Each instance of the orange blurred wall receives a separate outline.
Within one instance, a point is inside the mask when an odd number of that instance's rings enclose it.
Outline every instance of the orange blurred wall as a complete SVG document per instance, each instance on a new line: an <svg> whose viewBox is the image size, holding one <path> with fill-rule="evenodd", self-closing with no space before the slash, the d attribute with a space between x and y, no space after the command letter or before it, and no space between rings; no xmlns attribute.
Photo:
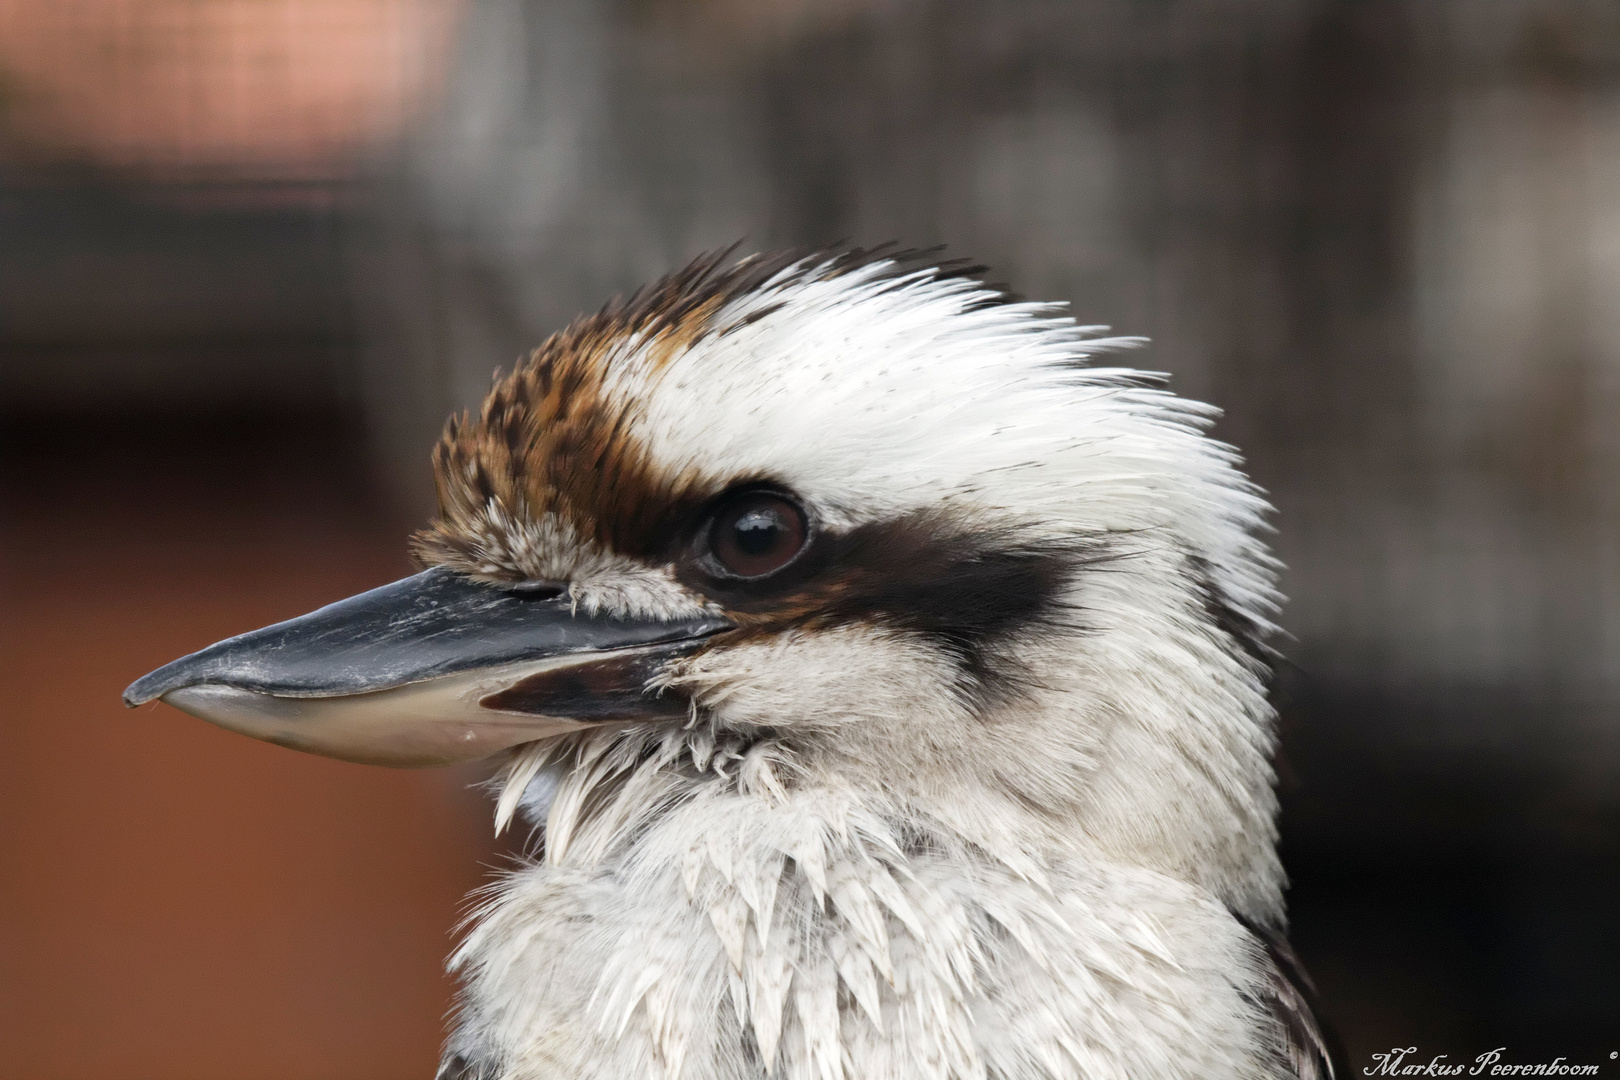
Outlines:
<svg viewBox="0 0 1620 1080"><path fill-rule="evenodd" d="M7 457L0 553L0 685L5 686L0 759L0 1076L22 1080L353 1080L432 1076L453 984L441 972L467 892L487 880L492 857L487 801L467 787L475 772L401 772L327 761L232 735L158 704L127 712L118 698L127 682L163 662L228 635L296 614L409 572L400 523L365 509L364 500L322 474L342 468L345 448L315 463L279 449L256 457L201 442L192 454L203 478L182 461L166 473L133 449L66 463Z"/></svg>
<svg viewBox="0 0 1620 1080"><path fill-rule="evenodd" d="M159 176L243 177L254 179L325 179L345 173L362 155L391 141L441 82L462 0L0 0L0 127L16 155L72 159Z"/></svg>

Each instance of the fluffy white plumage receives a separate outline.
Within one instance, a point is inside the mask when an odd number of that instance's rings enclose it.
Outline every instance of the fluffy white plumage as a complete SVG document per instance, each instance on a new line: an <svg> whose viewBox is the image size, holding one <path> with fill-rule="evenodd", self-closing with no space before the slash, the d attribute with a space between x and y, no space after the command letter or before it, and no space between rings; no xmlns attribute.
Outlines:
<svg viewBox="0 0 1620 1080"><path fill-rule="evenodd" d="M934 640L885 623L804 624L717 647L665 670L660 682L692 697L688 723L609 726L520 748L505 768L501 820L522 809L546 831L543 854L496 885L452 962L466 980L460 1020L441 1075L470 1079L896 1080L1246 1078L1311 1075L1271 1001L1276 972L1252 926L1280 931L1283 915L1263 666L1232 626L1263 636L1273 628L1275 564L1257 537L1268 508L1227 447L1204 435L1214 410L1176 398L1136 371L1086 366L1093 354L1136 344L1075 325L1052 305L1008 303L975 281L878 261L794 263L707 314L706 331L681 340L628 333L600 357L603 394L654 471L716 487L764 478L797 494L829 531L921 517L1021 545L1092 545L1107 556L1073 573L1055 614L996 643L1016 686L964 696L958 658ZM716 607L668 568L610 550L562 520L533 520L491 501L476 571L565 581L584 609L663 616Z"/></svg>

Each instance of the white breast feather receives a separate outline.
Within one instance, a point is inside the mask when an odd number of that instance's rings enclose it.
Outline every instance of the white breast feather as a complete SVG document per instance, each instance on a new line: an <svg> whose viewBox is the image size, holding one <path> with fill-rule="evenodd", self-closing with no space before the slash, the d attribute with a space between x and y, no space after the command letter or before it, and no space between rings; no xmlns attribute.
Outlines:
<svg viewBox="0 0 1620 1080"><path fill-rule="evenodd" d="M665 785L635 774L691 774L686 740L650 731L593 736L565 773L550 811L551 828L578 828L559 855L512 875L455 957L477 1002L481 1035L501 1050L511 1077L747 1077L759 1059L784 1080L963 1080L987 1077L1163 1078L1274 1075L1253 1037L1258 970L1235 924L1206 895L1161 874L1106 864L1064 867L1032 880L978 847L935 831L928 855L907 849L891 813L877 813L856 793L818 788L785 793L780 785L744 780L747 754L731 761L730 779L714 773L679 806L646 815L642 800ZM584 819L571 792L613 772L627 779L615 798L637 806ZM756 761L756 773L793 765Z"/></svg>

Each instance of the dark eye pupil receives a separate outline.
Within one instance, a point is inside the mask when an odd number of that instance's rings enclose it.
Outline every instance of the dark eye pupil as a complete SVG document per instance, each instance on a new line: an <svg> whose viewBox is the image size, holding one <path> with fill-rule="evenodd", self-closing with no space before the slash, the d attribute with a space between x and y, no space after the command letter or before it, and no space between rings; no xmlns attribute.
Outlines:
<svg viewBox="0 0 1620 1080"><path fill-rule="evenodd" d="M792 502L776 494L756 491L740 493L722 506L713 520L708 536L711 556L726 573L748 578L769 574L792 562L807 543L808 523L802 510Z"/></svg>
<svg viewBox="0 0 1620 1080"><path fill-rule="evenodd" d="M783 539L788 531L779 514L773 510L757 509L746 513L733 525L738 548L747 555L762 556L770 553Z"/></svg>

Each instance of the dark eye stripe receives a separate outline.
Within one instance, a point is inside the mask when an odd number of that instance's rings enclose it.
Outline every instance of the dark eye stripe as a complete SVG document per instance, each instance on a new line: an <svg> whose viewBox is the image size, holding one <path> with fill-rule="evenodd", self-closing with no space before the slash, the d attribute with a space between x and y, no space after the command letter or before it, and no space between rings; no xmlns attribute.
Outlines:
<svg viewBox="0 0 1620 1080"><path fill-rule="evenodd" d="M994 658L1015 635L1063 616L1064 595L1077 570L1105 557L1095 545L1036 543L993 530L946 532L938 521L925 517L858 529L847 538L845 552L838 562L842 587L827 599L818 618L835 622L874 622L918 632L939 642L960 663L967 683L982 687L1011 672L995 670Z"/></svg>
<svg viewBox="0 0 1620 1080"><path fill-rule="evenodd" d="M1036 542L1011 530L977 527L942 513L921 513L844 532L815 535L806 551L778 576L734 582L690 580L739 617L747 633L774 633L789 628L862 624L884 625L932 638L960 667L960 691L978 705L1016 689L1022 672L1011 645L1019 634L1059 621L1072 626L1078 615L1066 610L1068 589L1077 574L1130 554L1130 545L1114 537Z"/></svg>

